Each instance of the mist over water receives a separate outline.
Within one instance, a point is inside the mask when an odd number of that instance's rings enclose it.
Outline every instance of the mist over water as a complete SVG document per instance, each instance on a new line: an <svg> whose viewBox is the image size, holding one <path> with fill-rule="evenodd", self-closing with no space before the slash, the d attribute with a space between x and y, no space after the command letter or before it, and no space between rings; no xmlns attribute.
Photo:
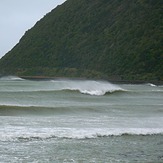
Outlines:
<svg viewBox="0 0 163 163"><path fill-rule="evenodd" d="M0 162L89 162L147 162L151 161L155 162L159 162L163 161L163 145L162 141L163 135L163 86L158 86L151 83L137 84L122 84L116 85L106 81L94 80L77 80L63 79L35 81L22 79L18 77L10 76L0 78L0 153Z"/></svg>

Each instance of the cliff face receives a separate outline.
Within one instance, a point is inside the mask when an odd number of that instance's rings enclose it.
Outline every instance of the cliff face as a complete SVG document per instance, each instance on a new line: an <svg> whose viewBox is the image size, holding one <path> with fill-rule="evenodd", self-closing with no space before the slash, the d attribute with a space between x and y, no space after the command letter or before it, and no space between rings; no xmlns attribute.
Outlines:
<svg viewBox="0 0 163 163"><path fill-rule="evenodd" d="M163 64L162 33L163 17L162 10L163 4L163 0L79 0L67 0L63 5L59 6L46 15L44 18L37 22L33 28L26 32L17 45L0 60L0 74L32 75L65 76L83 77L96 76L120 76L126 79L152 79L163 80Z"/></svg>

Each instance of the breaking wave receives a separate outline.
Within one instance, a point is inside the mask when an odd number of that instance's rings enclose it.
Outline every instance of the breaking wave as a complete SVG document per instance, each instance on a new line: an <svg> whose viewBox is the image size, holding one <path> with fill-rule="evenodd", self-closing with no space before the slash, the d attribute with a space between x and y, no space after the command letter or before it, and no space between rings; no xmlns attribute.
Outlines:
<svg viewBox="0 0 163 163"><path fill-rule="evenodd" d="M7 81L19 81L26 80L16 76L3 76L5 77L1 77L0 80Z"/></svg>
<svg viewBox="0 0 163 163"><path fill-rule="evenodd" d="M63 90L78 91L83 94L93 95L100 96L105 95L107 93L111 93L119 91L123 91L125 90L121 88L117 85L112 84L108 82L102 81L82 81L76 82L77 81L73 82L67 83L67 87L66 85L65 88L61 89Z"/></svg>
<svg viewBox="0 0 163 163"><path fill-rule="evenodd" d="M32 128L33 129L21 128L16 129L18 130L13 129L15 130L10 129L9 133L5 131L4 134L2 131L0 137L1 141L24 141L43 140L52 139L56 138L69 139L92 139L105 137L116 136L143 136L158 135L162 135L163 133L163 128L107 128L103 129L91 128L86 129L66 128L57 128L53 129L49 128L36 129Z"/></svg>
<svg viewBox="0 0 163 163"><path fill-rule="evenodd" d="M27 83L27 85L23 82L15 87L15 88L11 85L6 86L8 87L4 87L0 88L1 93L6 92L16 92L14 93L21 92L41 92L39 93L48 92L54 92L65 91L69 91L74 92L72 91L77 91L83 94L99 96L102 96L108 93L112 93L122 91L126 91L117 85L113 84L112 84L106 81L102 81L86 80L70 80L67 79L63 80L58 80L40 81L41 82L35 81L26 81ZM0 79L1 80L5 80L9 81L14 80L25 80L18 77L10 76L12 77L4 77Z"/></svg>
<svg viewBox="0 0 163 163"><path fill-rule="evenodd" d="M153 87L157 87L158 86L152 83L148 83L145 85Z"/></svg>

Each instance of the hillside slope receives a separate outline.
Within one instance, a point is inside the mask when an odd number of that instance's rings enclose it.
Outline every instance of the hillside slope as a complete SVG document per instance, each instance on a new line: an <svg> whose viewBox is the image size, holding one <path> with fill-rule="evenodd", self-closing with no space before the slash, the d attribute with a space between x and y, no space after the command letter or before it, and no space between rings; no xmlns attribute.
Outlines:
<svg viewBox="0 0 163 163"><path fill-rule="evenodd" d="M17 45L0 60L0 74L32 75L60 76L87 77L91 77L96 76L101 77L116 76L123 79L130 79L134 80L139 79L144 79L163 80L163 50L162 48L163 42L162 38L163 34L163 15L162 11L163 5L163 0L81 0L67 0L63 5L59 6L46 15L44 18L37 22L33 28L26 32Z"/></svg>

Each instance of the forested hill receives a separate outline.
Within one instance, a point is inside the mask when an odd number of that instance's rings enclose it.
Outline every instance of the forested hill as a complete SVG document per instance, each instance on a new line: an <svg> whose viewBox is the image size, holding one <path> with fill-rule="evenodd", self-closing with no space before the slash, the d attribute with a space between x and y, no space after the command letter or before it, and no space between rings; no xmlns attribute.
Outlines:
<svg viewBox="0 0 163 163"><path fill-rule="evenodd" d="M144 80L148 79L155 80L163 80L163 51L162 47L163 43L163 0L67 0L64 4L60 5L49 13L42 19L36 23L34 27L26 32L17 45L0 60L0 74L11 74L31 76L33 75L52 76L79 77L116 77L122 79L128 79L135 80L140 79Z"/></svg>

